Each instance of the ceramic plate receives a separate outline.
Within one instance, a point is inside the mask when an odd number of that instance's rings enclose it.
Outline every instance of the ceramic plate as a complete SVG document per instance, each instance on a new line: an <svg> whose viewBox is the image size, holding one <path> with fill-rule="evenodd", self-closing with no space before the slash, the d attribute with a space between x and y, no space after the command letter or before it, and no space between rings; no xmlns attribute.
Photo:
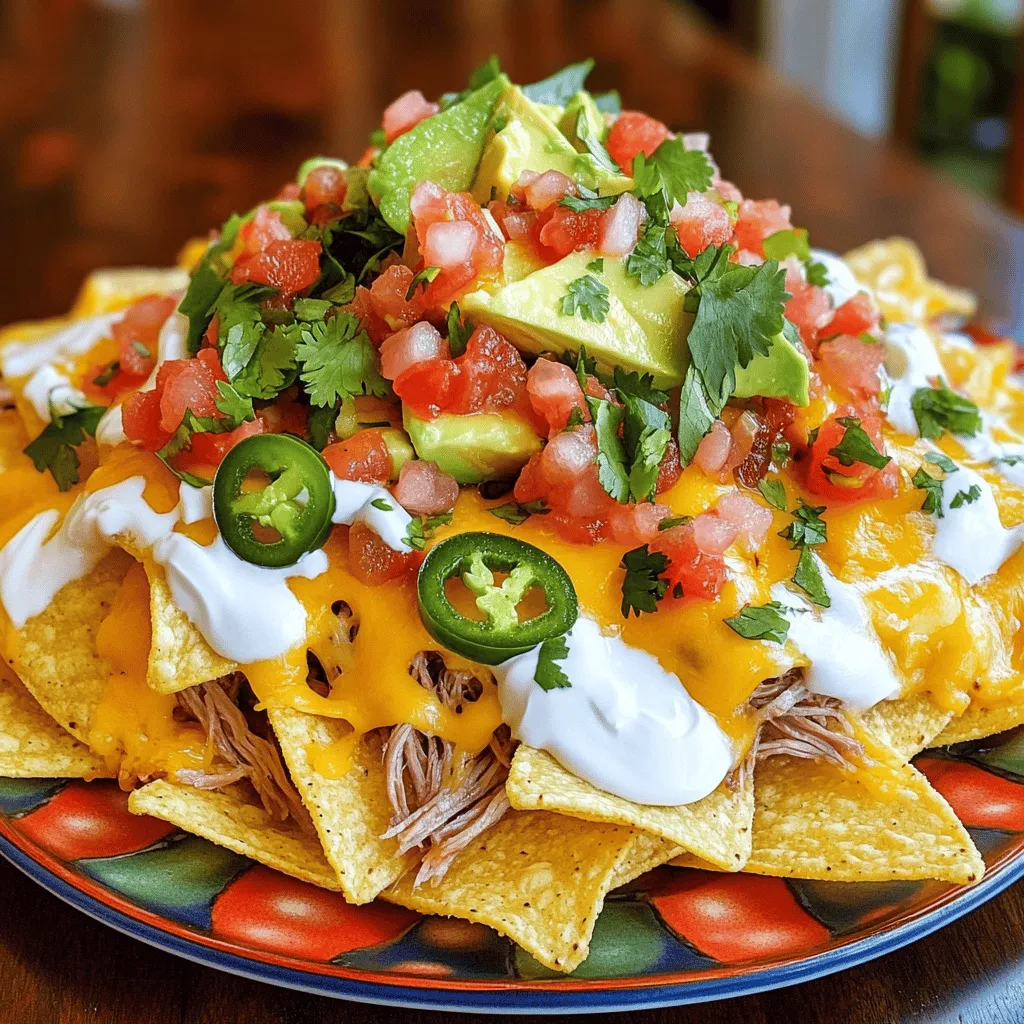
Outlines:
<svg viewBox="0 0 1024 1024"><path fill-rule="evenodd" d="M880 956L936 930L989 899L1024 874L1024 732L1020 730L952 751L928 752L915 761L963 819L986 860L987 872L981 884L965 889L934 882L832 883L661 868L609 897L598 922L588 960L569 978L556 975L485 926L420 915L384 903L352 908L340 896L288 878L156 820L129 815L126 796L113 783L48 780L0 780L0 851L26 874L69 903L125 933L197 962L263 981L326 995L386 1004L454 1010L585 1012L661 1006L729 997L809 980Z"/></svg>

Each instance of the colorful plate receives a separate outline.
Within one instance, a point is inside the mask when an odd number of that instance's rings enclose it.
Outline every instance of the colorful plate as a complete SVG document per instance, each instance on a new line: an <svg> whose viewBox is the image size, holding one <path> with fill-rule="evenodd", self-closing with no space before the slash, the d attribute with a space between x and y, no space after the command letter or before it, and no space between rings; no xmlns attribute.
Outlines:
<svg viewBox="0 0 1024 1024"><path fill-rule="evenodd" d="M128 814L125 796L111 783L50 780L0 780L0 851L33 879L72 905L127 934L197 962L267 982L338 997L402 1006L502 1012L553 1010L572 1012L653 1007L735 996L809 980L880 956L936 930L984 902L1024 874L1024 730L950 751L928 752L916 761L967 824L989 867L982 883L963 889L933 882L842 883L797 881L662 868L611 896L597 925L590 957L571 978L558 977L488 928L454 920L424 917L384 903L352 908L337 895L293 880L157 821Z"/></svg>

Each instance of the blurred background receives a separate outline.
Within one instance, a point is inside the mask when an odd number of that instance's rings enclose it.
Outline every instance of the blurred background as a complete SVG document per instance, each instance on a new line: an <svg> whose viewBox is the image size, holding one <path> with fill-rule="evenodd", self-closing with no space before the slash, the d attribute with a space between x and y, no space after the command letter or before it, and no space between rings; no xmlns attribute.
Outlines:
<svg viewBox="0 0 1024 1024"><path fill-rule="evenodd" d="M58 313L68 306L85 272L98 265L170 263L183 242L277 191L304 157L320 152L357 159L386 104L404 90L418 87L429 97L462 86L471 70L496 51L514 80L533 81L588 55L598 60L591 87L620 89L628 107L644 110L680 130L708 130L723 172L753 198L777 197L794 205L794 222L809 226L814 242L841 252L872 237L903 233L920 241L935 275L977 289L991 318L1024 339L1024 301L1019 281L1024 252L1024 108L1020 69L1021 0L285 0L0 0L0 321Z"/></svg>

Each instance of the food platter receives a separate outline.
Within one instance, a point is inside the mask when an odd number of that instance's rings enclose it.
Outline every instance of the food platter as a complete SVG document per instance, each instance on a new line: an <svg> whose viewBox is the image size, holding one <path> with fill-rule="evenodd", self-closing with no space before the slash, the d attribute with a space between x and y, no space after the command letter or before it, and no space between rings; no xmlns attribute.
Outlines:
<svg viewBox="0 0 1024 1024"><path fill-rule="evenodd" d="M128 814L124 797L113 785L49 780L6 780L0 784L0 852L28 876L71 905L123 933L200 964L280 986L370 1003L471 1012L591 1012L660 1007L733 997L804 982L869 961L918 940L980 906L1024 875L1024 786L1019 741L1010 735L986 741L983 763L974 752L920 757L929 776L944 774L943 792L963 816L988 865L984 881L969 889L936 882L846 883L793 882L757 876L660 869L610 897L600 920L587 968L568 979L558 979L484 927L453 920L421 917L382 903L351 909L337 896L229 855L202 840L169 832L164 824ZM147 882L159 863L160 883Z"/></svg>

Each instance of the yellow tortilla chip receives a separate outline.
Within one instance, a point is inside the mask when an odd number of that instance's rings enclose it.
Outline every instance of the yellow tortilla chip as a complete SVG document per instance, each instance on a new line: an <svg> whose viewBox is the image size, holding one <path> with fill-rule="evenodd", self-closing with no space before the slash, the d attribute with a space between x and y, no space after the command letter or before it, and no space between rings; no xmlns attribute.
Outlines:
<svg viewBox="0 0 1024 1024"><path fill-rule="evenodd" d="M160 780L149 784L131 794L128 806L131 813L153 816L283 873L321 887L334 890L341 889L336 874L326 860L319 842L312 831L307 831L294 821L281 822L267 813L262 806L247 799L244 791L237 786L225 791L205 791Z"/></svg>
<svg viewBox="0 0 1024 1024"><path fill-rule="evenodd" d="M49 716L7 666L0 660L0 778L91 778L106 775L104 762L75 739Z"/></svg>
<svg viewBox="0 0 1024 1024"><path fill-rule="evenodd" d="M974 705L969 706L960 717L952 719L934 739L930 746L945 746L982 738L1002 732L1024 723L1024 705L1017 705L987 708Z"/></svg>
<svg viewBox="0 0 1024 1024"><path fill-rule="evenodd" d="M937 707L927 694L916 694L910 696L877 704L860 716L862 724L875 736L884 743L904 761L908 761L915 755L930 745L953 718L953 713Z"/></svg>
<svg viewBox="0 0 1024 1024"><path fill-rule="evenodd" d="M147 673L147 682L154 689L163 694L173 693L231 673L239 666L215 653L195 626L173 601L163 568L146 558L144 563L150 586L150 605L152 629L152 640Z"/></svg>
<svg viewBox="0 0 1024 1024"><path fill-rule="evenodd" d="M521 810L546 810L590 821L615 823L648 832L714 863L725 871L741 870L750 852L754 799L751 787L733 792L723 784L711 795L693 804L676 807L640 805L600 790L565 770L546 752L521 745L514 756L506 788L512 807Z"/></svg>
<svg viewBox="0 0 1024 1024"><path fill-rule="evenodd" d="M292 778L314 823L327 858L337 873L343 893L349 902L359 904L370 902L404 873L417 860L414 853L398 855L398 840L379 838L390 826L391 810L387 795L384 770L380 754L364 740L353 747L351 768L340 778L329 778L315 771L312 761L316 748L342 742L352 734L351 726L342 721L323 718L288 709L269 709L268 714Z"/></svg>
<svg viewBox="0 0 1024 1024"><path fill-rule="evenodd" d="M613 890L658 867L685 853L681 848L667 840L662 839L647 832L635 832L632 848L615 869L609 889Z"/></svg>
<svg viewBox="0 0 1024 1024"><path fill-rule="evenodd" d="M899 879L936 879L962 884L980 880L985 865L967 832L944 799L931 787L926 778L909 764L877 764L852 772L827 764L779 756L761 763L755 773L755 808L751 855L745 870L760 874L839 881L879 881Z"/></svg>
<svg viewBox="0 0 1024 1024"><path fill-rule="evenodd" d="M6 654L15 672L46 712L70 733L83 742L88 742L88 725L102 696L113 667L96 652L96 633L108 613L124 578L134 561L126 552L115 550L105 557L90 574L63 587L45 611L28 621L23 628L9 637Z"/></svg>
<svg viewBox="0 0 1024 1024"><path fill-rule="evenodd" d="M187 288L189 279L188 271L181 268L124 267L99 269L90 273L82 284L70 314L72 318L83 318L118 310L149 294L165 294Z"/></svg>
<svg viewBox="0 0 1024 1024"><path fill-rule="evenodd" d="M383 898L426 914L438 914L486 924L517 943L545 966L560 971L571 971L586 958L593 929L608 890L632 876L619 868L630 861L636 845L636 834L630 829L612 824L588 822L542 811L511 811L457 856L439 884L414 886L414 872L410 872L382 894Z"/></svg>

